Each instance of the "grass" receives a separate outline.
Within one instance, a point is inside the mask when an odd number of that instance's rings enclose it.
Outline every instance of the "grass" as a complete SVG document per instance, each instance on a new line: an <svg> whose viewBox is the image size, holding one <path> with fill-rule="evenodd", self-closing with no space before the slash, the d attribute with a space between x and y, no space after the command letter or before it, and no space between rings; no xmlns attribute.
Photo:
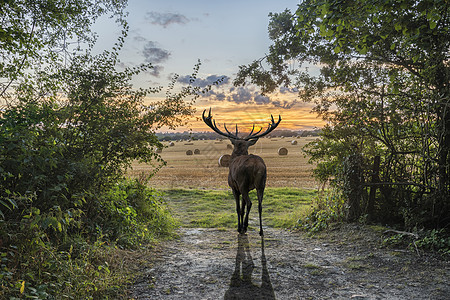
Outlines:
<svg viewBox="0 0 450 300"><path fill-rule="evenodd" d="M235 228L237 224L235 201L230 190L210 190L188 189L170 189L164 191L167 203L175 218L179 220L183 227L223 228ZM316 197L316 191L311 189L283 188L266 188L263 203L263 225L278 228L291 228L296 224L298 219L303 217L309 209L313 198ZM253 204L250 214L249 228L256 228L258 223L258 208L256 193L257 192L253 191L249 194Z"/></svg>
<svg viewBox="0 0 450 300"><path fill-rule="evenodd" d="M227 148L228 140L204 140L188 142L179 141L163 149L161 156L168 164L151 177L149 185L165 192L165 198L174 215L184 227L227 228L235 228L237 224L235 201L227 182L228 168L218 167L218 159L223 154L230 154L231 150ZM263 205L263 225L279 228L289 228L295 226L299 218L304 217L316 195L317 186L312 176L312 166L304 155L301 149L305 144L316 138L296 138L297 145L291 145L292 138L279 138L275 139L261 138L258 143L249 149L250 153L261 156L266 163L268 176ZM250 195L253 204L250 216L249 227L254 228L258 226L258 205L255 190ZM155 169L150 165L136 163L128 175L133 176L150 173ZM279 156L276 151L280 147L286 147L289 152L287 156ZM195 149L199 149L201 154L188 156L184 152Z"/></svg>

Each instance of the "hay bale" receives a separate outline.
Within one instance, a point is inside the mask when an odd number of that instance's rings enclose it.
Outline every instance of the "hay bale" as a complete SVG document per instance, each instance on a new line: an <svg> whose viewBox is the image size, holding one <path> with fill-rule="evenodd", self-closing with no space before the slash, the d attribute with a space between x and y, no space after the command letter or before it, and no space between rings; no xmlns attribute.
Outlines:
<svg viewBox="0 0 450 300"><path fill-rule="evenodd" d="M227 144L227 149L233 149L233 146L231 144Z"/></svg>
<svg viewBox="0 0 450 300"><path fill-rule="evenodd" d="M175 143L174 142L170 142L169 145L171 147L175 145Z"/></svg>
<svg viewBox="0 0 450 300"><path fill-rule="evenodd" d="M193 155L193 154L192 150L187 150L186 153L186 155Z"/></svg>
<svg viewBox="0 0 450 300"><path fill-rule="evenodd" d="M291 145L297 145L297 141L296 140L292 140L291 143Z"/></svg>
<svg viewBox="0 0 450 300"><path fill-rule="evenodd" d="M278 155L286 155L288 154L288 150L286 148L282 147L278 149Z"/></svg>
<svg viewBox="0 0 450 300"><path fill-rule="evenodd" d="M200 155L200 150L199 149L195 149L194 152L194 154L198 155L199 153Z"/></svg>
<svg viewBox="0 0 450 300"><path fill-rule="evenodd" d="M162 148L157 148L155 152L158 153L162 153Z"/></svg>
<svg viewBox="0 0 450 300"><path fill-rule="evenodd" d="M219 166L224 167L228 167L231 159L231 155L225 154L221 156L220 155L219 162Z"/></svg>

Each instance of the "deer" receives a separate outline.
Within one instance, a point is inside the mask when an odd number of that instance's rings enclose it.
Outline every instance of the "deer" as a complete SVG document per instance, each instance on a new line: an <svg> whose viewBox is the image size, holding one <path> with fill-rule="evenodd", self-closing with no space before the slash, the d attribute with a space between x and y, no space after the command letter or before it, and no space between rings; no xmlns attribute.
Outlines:
<svg viewBox="0 0 450 300"><path fill-rule="evenodd" d="M206 109L203 111L202 118L205 124L218 134L228 138L232 142L233 148L229 165L228 184L232 190L236 203L236 209L238 220L238 233L243 234L247 233L249 215L252 205L249 195L250 190L256 189L258 202L260 236L263 236L262 219L262 205L267 176L267 169L264 161L261 157L252 154L248 154L248 148L256 143L258 139L272 132L281 122L280 114L277 123L271 114L271 122L266 130L262 133L263 127L260 128L259 131L255 132L255 123L249 134L243 138L238 136L238 127L236 123L236 129L234 134L230 132L224 123L224 128L226 132L221 131L217 126L211 114L211 109L210 107L208 116L205 117ZM240 199L242 195L242 202Z"/></svg>

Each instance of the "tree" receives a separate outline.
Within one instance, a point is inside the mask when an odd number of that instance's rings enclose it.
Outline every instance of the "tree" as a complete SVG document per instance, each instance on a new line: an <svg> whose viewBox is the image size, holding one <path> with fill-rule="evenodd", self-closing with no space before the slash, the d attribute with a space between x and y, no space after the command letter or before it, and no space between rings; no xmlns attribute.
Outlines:
<svg viewBox="0 0 450 300"><path fill-rule="evenodd" d="M72 55L83 46L91 47L95 42L97 36L91 30L91 25L101 16L105 14L112 14L125 31L127 25L124 10L127 0L99 0L95 1L85 0L70 1L56 0L51 1L45 0L2 0L0 10L1 25L0 32L0 87L0 96L3 100L12 84L26 75L25 71L43 64L53 65Z"/></svg>
<svg viewBox="0 0 450 300"><path fill-rule="evenodd" d="M0 96L2 100L0 114L0 254L1 258L0 298L50 298L74 295L82 297L115 297L104 290L117 290L117 281L110 285L106 279L111 272L107 263L95 254L106 242L124 247L135 247L159 234L168 233L176 225L168 211L144 181L130 181L125 179L126 172L133 161L161 164L161 159L154 149L163 147L154 132L163 126L176 127L194 112L192 103L200 93L209 90L188 86L174 93L177 76L173 77L163 100L146 103L146 96L162 91L162 87L133 88L131 82L134 75L151 70L151 63L117 71L119 53L128 30L122 10L126 2L121 0L37 1L20 0L16 1L3 1L0 9L3 24L0 33ZM100 15L112 12L122 27L122 34L113 48L95 56L89 52L96 35L89 31L91 23ZM76 46L70 54L67 39L83 43L83 53ZM200 61L194 68L191 81L196 77L200 66Z"/></svg>
<svg viewBox="0 0 450 300"><path fill-rule="evenodd" d="M123 45L127 30L123 9L126 1L101 0L94 3L90 1L24 1L6 1L2 9L4 25L0 37L2 56L0 62L1 77L6 79L1 96L8 102L0 113L0 163L0 217L4 215L4 208L23 207L32 201L34 207L44 212L56 206L63 210L70 210L86 204L86 197L107 188L122 177L133 160L148 162L160 159L154 150L162 146L154 133L162 126L175 127L193 112L192 102L201 90L190 85L173 94L176 76L168 87L165 99L146 106L144 102L146 96L160 91L162 87L151 87L134 90L130 82L133 76L152 68L151 63L117 72L118 54ZM59 47L66 47L65 41L69 38L82 42L95 43L95 34L89 30L91 25L100 15L111 12L124 29L113 49L95 56L91 55L88 46L84 54L77 50L69 57L58 56L55 49ZM9 213L10 220L19 217L24 211L14 210L19 216ZM195 66L192 78L197 75L200 63ZM192 95L192 101L186 101Z"/></svg>
<svg viewBox="0 0 450 300"><path fill-rule="evenodd" d="M279 85L294 85L300 89L299 95L303 100L316 102L314 110L328 122L322 141L307 148L313 159L319 161L318 169L323 179L334 178L342 169L342 162L345 157L359 152L365 158L366 178L370 177L369 171L374 156L380 155L382 159L377 207L379 219L395 221L404 220L406 227L423 226L444 226L450 222L450 116L449 112L450 96L449 86L450 78L449 56L450 38L449 26L450 18L450 5L447 1L415 0L389 1L325 1L309 0L301 3L295 13L287 11L271 15L269 34L273 43L267 56L247 66L241 66L235 84L245 84L248 80L262 87L263 92L269 92ZM313 64L320 66L320 74L315 76L300 68L293 69L288 66L292 60L304 65Z"/></svg>

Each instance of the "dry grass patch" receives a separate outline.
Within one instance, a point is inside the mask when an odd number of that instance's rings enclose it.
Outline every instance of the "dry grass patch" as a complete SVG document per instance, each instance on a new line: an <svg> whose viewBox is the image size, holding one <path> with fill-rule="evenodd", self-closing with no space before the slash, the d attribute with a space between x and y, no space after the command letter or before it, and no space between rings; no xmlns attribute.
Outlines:
<svg viewBox="0 0 450 300"><path fill-rule="evenodd" d="M226 148L230 143L227 139L220 142L215 140L207 140L205 141L193 141L191 145L187 145L183 142L174 142L174 146L164 148L160 156L168 163L152 177L149 184L153 187L166 189L176 188L228 189L227 179L228 173L228 168L219 166L219 157L224 154L231 154L232 150ZM312 177L312 166L305 157L301 149L306 144L315 138L297 138L297 145L291 145L291 139L275 139L261 138L256 145L250 148L250 153L261 156L266 163L268 172L267 187L317 188L317 184ZM133 177L143 173L150 173L155 169L151 165L135 163L130 173ZM289 153L285 156L278 155L277 150L281 147L287 148ZM199 149L201 154L188 156L185 151Z"/></svg>

